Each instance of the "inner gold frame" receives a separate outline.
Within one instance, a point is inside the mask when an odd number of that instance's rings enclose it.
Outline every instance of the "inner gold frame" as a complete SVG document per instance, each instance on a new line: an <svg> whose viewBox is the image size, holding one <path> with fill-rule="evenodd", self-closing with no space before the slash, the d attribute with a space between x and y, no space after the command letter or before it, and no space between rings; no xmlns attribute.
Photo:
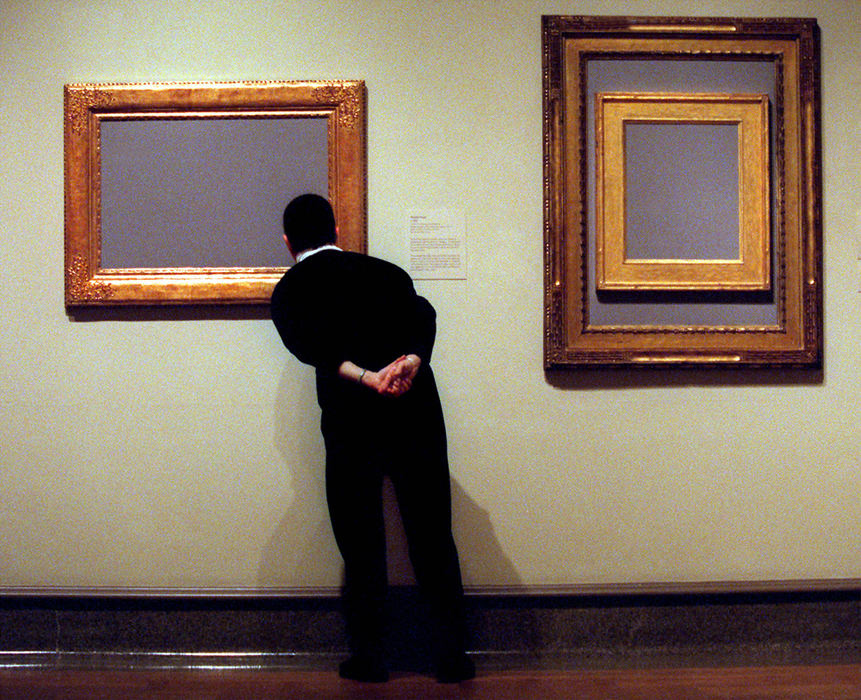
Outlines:
<svg viewBox="0 0 861 700"><path fill-rule="evenodd" d="M345 249L366 252L366 102L364 81L333 81L125 84L69 84L64 89L65 187L65 302L67 307L142 304L148 305L233 303L268 304L272 290L287 268L207 267L177 268L101 268L101 180L100 123L106 119L150 118L171 119L222 117L234 119L253 119L279 117L321 118L327 120L328 191L339 225L339 244Z"/></svg>
<svg viewBox="0 0 861 700"><path fill-rule="evenodd" d="M767 290L770 286L769 171L768 97L764 95L685 94L667 93L598 93L595 100L596 163L596 283L600 290ZM632 259L628 257L626 244L627 182L625 125L636 123L678 123L733 124L738 126L739 258L734 260L712 259Z"/></svg>

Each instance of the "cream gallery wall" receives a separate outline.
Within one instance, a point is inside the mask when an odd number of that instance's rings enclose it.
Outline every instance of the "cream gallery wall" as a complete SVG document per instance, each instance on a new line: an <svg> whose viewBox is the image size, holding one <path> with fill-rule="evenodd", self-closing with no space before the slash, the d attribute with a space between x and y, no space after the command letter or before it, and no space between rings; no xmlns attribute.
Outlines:
<svg viewBox="0 0 861 700"><path fill-rule="evenodd" d="M415 281L439 313L434 362L448 424L455 528L468 587L536 590L733 582L842 581L861 578L861 501L859 497L861 320L859 281L858 117L861 8L854 0L682 2L675 0L548 2L441 2L156 0L149 2L5 0L2 4L2 187L0 253L0 422L0 589L11 590L169 589L328 590L339 586L342 568L330 533L323 494L323 452L312 370L286 353L263 307L146 309L68 313L64 306L64 198L63 85L73 83L358 79L367 90L367 236L369 253L408 266L411 212L454 211L464 234L465 262L457 279ZM542 14L609 15L629 15L815 17L821 30L825 360L822 371L644 369L575 371L550 379L543 370ZM391 535L393 581L411 580L395 528Z"/></svg>

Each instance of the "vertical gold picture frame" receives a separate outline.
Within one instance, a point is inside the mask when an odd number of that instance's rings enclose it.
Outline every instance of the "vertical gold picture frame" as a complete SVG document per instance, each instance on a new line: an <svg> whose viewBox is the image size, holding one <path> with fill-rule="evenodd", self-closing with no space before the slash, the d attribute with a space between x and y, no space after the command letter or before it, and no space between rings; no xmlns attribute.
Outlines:
<svg viewBox="0 0 861 700"><path fill-rule="evenodd" d="M544 132L545 327L545 367L549 370L596 366L694 366L727 367L776 366L819 367L822 361L822 261L819 68L819 35L815 19L688 18L544 16L542 28ZM740 146L740 180L744 181L743 203L749 186L756 191L753 203L742 204L738 217L754 222L746 229L742 221L738 261L684 260L685 271L667 254L643 265L627 260L618 204L607 207L606 195L622 185L608 183L607 164L618 180L624 156L600 151L609 144L596 119L596 102L599 94L623 94L621 121L638 93L683 105L675 121L694 121L684 96L709 94L713 104L731 104L731 95L752 95L768 115L752 128L758 148ZM745 258L752 264L746 278L733 278L729 272ZM632 279L619 279L619 259L637 273ZM608 275L597 268L615 255L616 268ZM723 119L720 108L711 121Z"/></svg>

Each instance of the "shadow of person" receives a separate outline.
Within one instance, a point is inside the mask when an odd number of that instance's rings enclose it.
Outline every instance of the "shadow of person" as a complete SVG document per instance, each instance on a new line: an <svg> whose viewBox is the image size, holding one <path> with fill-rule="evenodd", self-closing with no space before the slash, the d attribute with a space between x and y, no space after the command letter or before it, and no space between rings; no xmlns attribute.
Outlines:
<svg viewBox="0 0 861 700"><path fill-rule="evenodd" d="M523 584L515 568L499 543L492 523L487 511L480 507L454 478L450 480L452 503L452 527L459 552L462 574L466 589L475 588L478 593L490 590L518 591ZM414 586L416 582L410 565L406 540L393 490L387 479L384 485L384 514L386 522L387 554L389 582L393 586Z"/></svg>
<svg viewBox="0 0 861 700"><path fill-rule="evenodd" d="M292 366L286 365L280 378L275 409L273 438L284 463L273 468L284 469L289 476L289 489L285 490L285 512L266 544L258 569L257 584L262 588L305 587L309 578L317 586L331 586L334 579L340 581L341 562L331 531L325 499L325 453L319 427L320 410L317 405L314 372L294 372ZM485 581L497 586L516 587L521 583L515 569L499 544L487 512L475 503L455 479L451 484L454 535L459 547L464 580L467 587L474 581ZM392 486L388 479L384 483L383 500L386 525L388 572L392 587L415 586L405 536Z"/></svg>
<svg viewBox="0 0 861 700"><path fill-rule="evenodd" d="M317 402L314 373L310 371L296 372L292 362L285 366L279 381L274 419L273 437L283 464L272 465L272 469L284 469L289 476L289 485L284 494L284 514L267 541L258 567L257 584L261 589L308 589L331 587L331 580L338 580L341 564L331 531L325 499L324 450L319 427L320 413Z"/></svg>
<svg viewBox="0 0 861 700"><path fill-rule="evenodd" d="M478 505L455 479L451 480L453 522L453 531L458 545L464 582L468 591L474 589L476 593L486 592L492 590L518 590L522 585L522 581L516 569L498 541L493 524L487 510Z"/></svg>
<svg viewBox="0 0 861 700"><path fill-rule="evenodd" d="M474 501L457 480L451 478L453 532L458 548L464 584L467 594L467 626L472 650L481 652L512 651L527 653L536 647L536 626L534 616L525 605L516 614L517 623L510 630L505 616L497 613L513 595L522 591L522 580L498 540L489 514ZM427 608L416 585L409 562L406 540L400 520L397 504L391 489L387 487L384 496L390 588L388 605L389 657L392 668L425 673L429 671L428 661L431 657L430 621Z"/></svg>
<svg viewBox="0 0 861 700"><path fill-rule="evenodd" d="M296 372L294 367L286 365L279 382L274 419L273 438L283 462L272 469L284 469L290 477L284 492L284 513L267 542L258 567L257 584L263 590L287 590L298 593L338 595L344 568L331 531L325 497L325 452L319 426L320 417L313 372ZM473 649L480 651L529 651L536 635L534 621L523 609L512 629L497 612L512 595L522 592L522 580L498 540L489 513L475 502L454 477L451 482L453 533L458 546L467 599L467 615ZM387 618L389 656L392 670L428 672L431 644L428 613L415 582L402 523L393 489L388 479L384 481L383 504L386 529L389 590Z"/></svg>
<svg viewBox="0 0 861 700"><path fill-rule="evenodd" d="M289 476L289 489L285 491L285 512L266 544L258 569L257 585L264 589L281 588L307 588L309 579L314 587L331 588L332 595L338 592L332 581L342 582L343 567L330 526L325 494L325 451L319 424L320 417L313 371L295 374L286 366L279 383L274 422L274 440L284 464L272 467L285 469ZM386 525L388 576L392 586L409 586L415 583L407 551L406 540L391 482L386 478L383 489L383 506Z"/></svg>
<svg viewBox="0 0 861 700"><path fill-rule="evenodd" d="M531 658L539 654L543 644L541 613L533 604L535 597L529 594L521 576L499 541L489 512L478 504L454 479L452 485L453 515L453 530L458 544L467 597L467 626L471 637L469 646L484 669L489 669L488 660L493 659L493 665L503 668L510 662L525 657Z"/></svg>

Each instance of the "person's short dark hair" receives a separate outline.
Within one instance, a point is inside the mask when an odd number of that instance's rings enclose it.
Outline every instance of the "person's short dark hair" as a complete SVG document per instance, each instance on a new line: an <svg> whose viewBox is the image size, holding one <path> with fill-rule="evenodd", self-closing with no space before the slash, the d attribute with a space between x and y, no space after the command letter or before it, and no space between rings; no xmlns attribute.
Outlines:
<svg viewBox="0 0 861 700"><path fill-rule="evenodd" d="M286 206L283 216L283 226L292 250L296 253L328 244L334 243L336 239L336 227L334 215L331 205L327 199L317 194L304 194L295 198Z"/></svg>

